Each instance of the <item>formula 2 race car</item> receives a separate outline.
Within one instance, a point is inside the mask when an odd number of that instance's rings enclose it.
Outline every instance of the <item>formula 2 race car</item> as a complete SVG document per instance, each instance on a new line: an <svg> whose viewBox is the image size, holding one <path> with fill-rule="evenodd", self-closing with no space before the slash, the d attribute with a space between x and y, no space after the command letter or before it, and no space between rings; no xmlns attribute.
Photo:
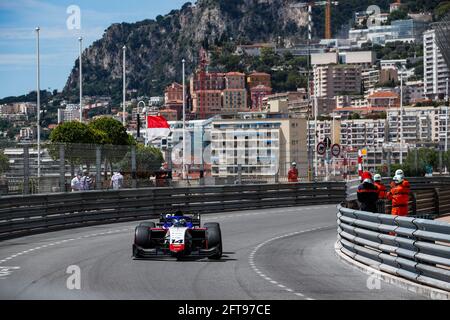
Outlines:
<svg viewBox="0 0 450 320"><path fill-rule="evenodd" d="M174 214L162 214L158 223L152 222L141 222L135 229L135 234L134 243L132 247L134 258L146 258L162 256L170 256L179 259L189 256L200 257L207 257L210 259L220 259L222 255L222 242L220 224L215 222L205 223L201 228L200 214L182 214L179 210Z"/></svg>

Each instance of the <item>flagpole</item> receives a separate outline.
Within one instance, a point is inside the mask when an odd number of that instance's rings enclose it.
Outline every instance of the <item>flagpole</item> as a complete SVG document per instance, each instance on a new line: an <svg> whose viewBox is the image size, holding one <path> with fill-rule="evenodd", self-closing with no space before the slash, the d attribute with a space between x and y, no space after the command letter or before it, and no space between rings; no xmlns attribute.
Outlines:
<svg viewBox="0 0 450 320"><path fill-rule="evenodd" d="M186 180L186 170L185 166L186 166L185 160L186 142L186 130L185 126L186 116L186 102L185 81L185 59L182 59L182 73L183 93L183 121L183 147L182 168L182 178Z"/></svg>

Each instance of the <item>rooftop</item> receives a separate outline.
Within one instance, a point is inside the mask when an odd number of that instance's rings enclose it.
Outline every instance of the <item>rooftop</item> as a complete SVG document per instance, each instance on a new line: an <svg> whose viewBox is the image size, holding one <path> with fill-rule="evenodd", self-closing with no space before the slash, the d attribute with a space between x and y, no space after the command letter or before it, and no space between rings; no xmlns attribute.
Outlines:
<svg viewBox="0 0 450 320"><path fill-rule="evenodd" d="M385 91L378 91L373 93L368 96L368 99L373 98L399 98L398 94L394 93L395 92Z"/></svg>

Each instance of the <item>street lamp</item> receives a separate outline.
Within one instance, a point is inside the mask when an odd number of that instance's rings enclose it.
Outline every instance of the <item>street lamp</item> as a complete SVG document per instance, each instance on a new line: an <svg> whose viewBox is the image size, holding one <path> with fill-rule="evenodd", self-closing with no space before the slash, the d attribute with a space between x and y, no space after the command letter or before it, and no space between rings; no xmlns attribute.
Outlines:
<svg viewBox="0 0 450 320"><path fill-rule="evenodd" d="M140 138L140 128L141 124L140 117L140 110L139 105L142 103L144 105L144 109L143 107L144 110L146 106L144 101L139 101L137 105L137 138Z"/></svg>
<svg viewBox="0 0 450 320"><path fill-rule="evenodd" d="M445 126L445 152L449 151L448 150L448 117L449 99L449 79L447 76L446 83L446 99L445 97L446 103L446 109Z"/></svg>
<svg viewBox="0 0 450 320"><path fill-rule="evenodd" d="M82 99L82 39L83 41L82 37L80 37L78 38L79 42L79 112L80 112L79 116L80 124L82 121L83 106Z"/></svg>
<svg viewBox="0 0 450 320"><path fill-rule="evenodd" d="M184 180L186 177L186 168L185 170L186 163L185 159L186 151L186 123L185 125L186 117L186 101L185 80L185 59L182 59L182 75L183 95L183 110L182 114L183 120L182 118L183 126L183 147L182 168L182 176Z"/></svg>
<svg viewBox="0 0 450 320"><path fill-rule="evenodd" d="M35 29L37 38L37 48L36 46L37 54L37 75L36 73L37 81L37 134L37 153L38 151L37 159L38 163L37 164L37 175L39 179L41 175L40 160L40 38L39 40L40 34L40 27L36 27Z"/></svg>
<svg viewBox="0 0 450 320"><path fill-rule="evenodd" d="M403 163L403 146L404 142L403 135L403 72L404 68L405 67L401 66L400 79L401 79L400 84L400 165L404 164Z"/></svg>
<svg viewBox="0 0 450 320"><path fill-rule="evenodd" d="M447 76L446 83L446 87L445 106L445 111L446 109L445 118L445 131L444 150L447 154L448 148L448 119L449 113L448 115L449 103L449 79ZM447 165L445 165L445 173L447 173L448 167L447 169Z"/></svg>
<svg viewBox="0 0 450 320"><path fill-rule="evenodd" d="M126 47L125 44L122 48L123 52L123 108L122 123L125 128L126 122L125 114L126 108Z"/></svg>

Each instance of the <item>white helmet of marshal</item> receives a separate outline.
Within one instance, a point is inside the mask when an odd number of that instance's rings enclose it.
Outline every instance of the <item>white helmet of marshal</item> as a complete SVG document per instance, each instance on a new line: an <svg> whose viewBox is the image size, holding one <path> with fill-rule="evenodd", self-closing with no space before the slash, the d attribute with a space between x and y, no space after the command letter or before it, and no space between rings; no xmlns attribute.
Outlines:
<svg viewBox="0 0 450 320"><path fill-rule="evenodd" d="M381 179L382 179L380 174L375 174L374 177L374 181L381 181Z"/></svg>
<svg viewBox="0 0 450 320"><path fill-rule="evenodd" d="M400 176L404 177L404 173L402 169L397 169L399 170L396 170L395 174L396 176Z"/></svg>
<svg viewBox="0 0 450 320"><path fill-rule="evenodd" d="M403 182L403 176L399 175L395 175L393 178L393 181L398 184L399 184Z"/></svg>

